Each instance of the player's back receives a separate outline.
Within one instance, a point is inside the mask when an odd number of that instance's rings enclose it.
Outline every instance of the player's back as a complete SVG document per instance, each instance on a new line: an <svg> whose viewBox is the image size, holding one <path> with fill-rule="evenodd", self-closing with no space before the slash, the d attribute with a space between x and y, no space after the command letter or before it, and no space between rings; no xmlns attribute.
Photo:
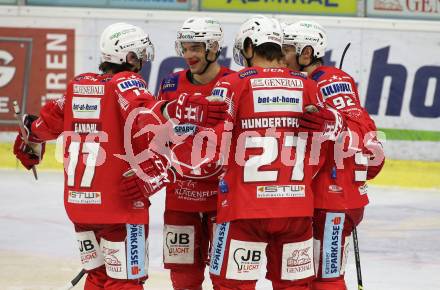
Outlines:
<svg viewBox="0 0 440 290"><path fill-rule="evenodd" d="M303 216L311 216L313 212L313 205L311 187L311 180L314 168L307 163L310 151L310 139L307 132L299 132L298 119L308 105L317 103L315 84L298 73L282 68L262 68L252 67L221 79L214 90L227 96L226 101L231 103L231 111L234 127L232 134L232 142L228 162L226 174L224 178L229 188L229 193L220 193L218 205L218 221L222 222L236 219L249 218L269 218Z"/></svg>
<svg viewBox="0 0 440 290"><path fill-rule="evenodd" d="M368 202L365 183L367 171L365 166L367 161L362 155L361 149L355 155L341 159L341 154L334 154L334 152L342 153L341 150L334 150L334 146L331 146L323 168L316 177L314 182L315 204L317 208L337 209L358 208L365 206ZM359 145L351 146L362 148L365 134L376 129L374 122L360 103L357 87L352 77L342 70L332 67L320 66L311 74L311 78L317 82L319 96L327 105L336 109L342 113L345 119L350 135L356 134L358 137L353 140L359 141ZM346 152L349 148L343 148ZM336 147L342 149L340 145Z"/></svg>
<svg viewBox="0 0 440 290"><path fill-rule="evenodd" d="M76 223L98 224L121 223L144 223L147 218L147 200L132 202L121 197L118 190L122 174L128 167L128 163L114 155L119 154L125 155L123 138L130 138L130 131L124 137L124 117L121 112L128 108L129 103L123 95L137 88L141 89L146 87L145 82L137 75L128 71L114 75L100 75L91 73L79 75L69 84L65 98L64 118L65 186L65 204L68 215Z"/></svg>

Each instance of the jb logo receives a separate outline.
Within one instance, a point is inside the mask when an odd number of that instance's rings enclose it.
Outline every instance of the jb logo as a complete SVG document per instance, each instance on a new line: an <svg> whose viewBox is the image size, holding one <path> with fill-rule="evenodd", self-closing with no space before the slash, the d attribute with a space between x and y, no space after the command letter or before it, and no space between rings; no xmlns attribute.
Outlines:
<svg viewBox="0 0 440 290"><path fill-rule="evenodd" d="M243 248L237 248L234 252L233 258L239 272L245 272L258 269L259 267L259 263L261 259L261 251L257 250L247 250Z"/></svg>
<svg viewBox="0 0 440 290"><path fill-rule="evenodd" d="M16 68L11 66L0 66L0 88L5 86L9 84L13 78L15 74L16 70ZM8 52L4 50L0 50L0 62L1 62L5 65L7 65L11 63L14 59L14 57Z"/></svg>
<svg viewBox="0 0 440 290"><path fill-rule="evenodd" d="M81 253L86 252L90 252L88 251L94 250L94 246L91 240L78 240L79 245L79 249Z"/></svg>
<svg viewBox="0 0 440 290"><path fill-rule="evenodd" d="M189 250L190 238L189 234L185 233L184 233L167 232L166 237L166 246L168 250L169 255L175 255L184 254L188 253Z"/></svg>

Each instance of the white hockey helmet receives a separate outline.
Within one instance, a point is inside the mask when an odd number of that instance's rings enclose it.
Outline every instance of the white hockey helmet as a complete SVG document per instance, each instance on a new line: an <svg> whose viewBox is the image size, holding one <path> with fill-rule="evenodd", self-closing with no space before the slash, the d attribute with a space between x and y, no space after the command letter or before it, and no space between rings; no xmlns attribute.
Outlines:
<svg viewBox="0 0 440 290"><path fill-rule="evenodd" d="M207 51L213 48L216 42L219 47L218 54L221 50L223 45L223 31L219 22L213 18L207 17L191 17L185 21L179 31L178 30L177 37L175 43L175 47L177 55L183 56L182 42L198 42L205 43L206 49Z"/></svg>
<svg viewBox="0 0 440 290"><path fill-rule="evenodd" d="M284 38L283 43L285 45L290 45L295 46L297 55L300 55L303 49L308 46L312 47L314 51L314 57L319 58L324 57L327 44L327 38L326 33L323 27L319 24L315 22L311 21L299 21L292 24L285 25L283 29Z"/></svg>
<svg viewBox="0 0 440 290"><path fill-rule="evenodd" d="M108 62L118 64L126 63L126 57L129 52L134 52L139 59L145 61L152 61L154 58L154 47L150 39L148 34L138 27L127 23L114 23L107 27L102 33L100 42L101 60L103 62Z"/></svg>
<svg viewBox="0 0 440 290"><path fill-rule="evenodd" d="M253 46L257 47L258 46L265 43L271 43L278 44L281 48L283 34L282 30L281 25L277 19L271 18L262 15L258 15L252 17L244 22L241 26L235 38L234 45L234 50L233 54L235 63L242 66L246 66L246 61L243 52L245 40L248 38L252 41Z"/></svg>

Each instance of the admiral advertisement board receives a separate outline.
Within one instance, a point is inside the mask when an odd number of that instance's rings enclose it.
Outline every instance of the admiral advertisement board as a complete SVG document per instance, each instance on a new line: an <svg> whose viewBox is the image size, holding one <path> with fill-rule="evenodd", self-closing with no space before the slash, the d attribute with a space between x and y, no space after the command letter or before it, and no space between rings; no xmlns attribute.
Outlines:
<svg viewBox="0 0 440 290"><path fill-rule="evenodd" d="M357 0L303 0L301 1L289 0L211 0L201 0L200 5L201 10L224 11L256 12L271 13L288 13L305 14L328 15L338 15L355 16L357 13Z"/></svg>

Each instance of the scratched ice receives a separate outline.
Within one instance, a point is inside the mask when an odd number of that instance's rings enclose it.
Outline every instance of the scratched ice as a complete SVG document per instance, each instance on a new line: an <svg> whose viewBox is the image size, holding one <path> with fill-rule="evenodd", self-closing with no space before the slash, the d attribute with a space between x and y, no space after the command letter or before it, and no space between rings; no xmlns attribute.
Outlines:
<svg viewBox="0 0 440 290"><path fill-rule="evenodd" d="M59 172L40 172L40 180L35 182L31 174L23 171L9 170L0 170L0 290L38 290L59 289L77 273L80 267L73 228L64 212L62 197L63 175ZM367 209L364 222L358 229L364 285L365 290L410 290L414 289L435 290L440 289L440 221L440 191L370 187L370 203ZM145 285L145 289L171 289L167 271L162 269L162 218L164 205L164 195L162 191L152 199L150 234L150 278ZM353 254L350 254L347 269L348 289L356 289L356 275ZM256 289L271 289L271 284L262 277ZM212 289L208 277L203 289ZM82 289L80 284L76 289Z"/></svg>

